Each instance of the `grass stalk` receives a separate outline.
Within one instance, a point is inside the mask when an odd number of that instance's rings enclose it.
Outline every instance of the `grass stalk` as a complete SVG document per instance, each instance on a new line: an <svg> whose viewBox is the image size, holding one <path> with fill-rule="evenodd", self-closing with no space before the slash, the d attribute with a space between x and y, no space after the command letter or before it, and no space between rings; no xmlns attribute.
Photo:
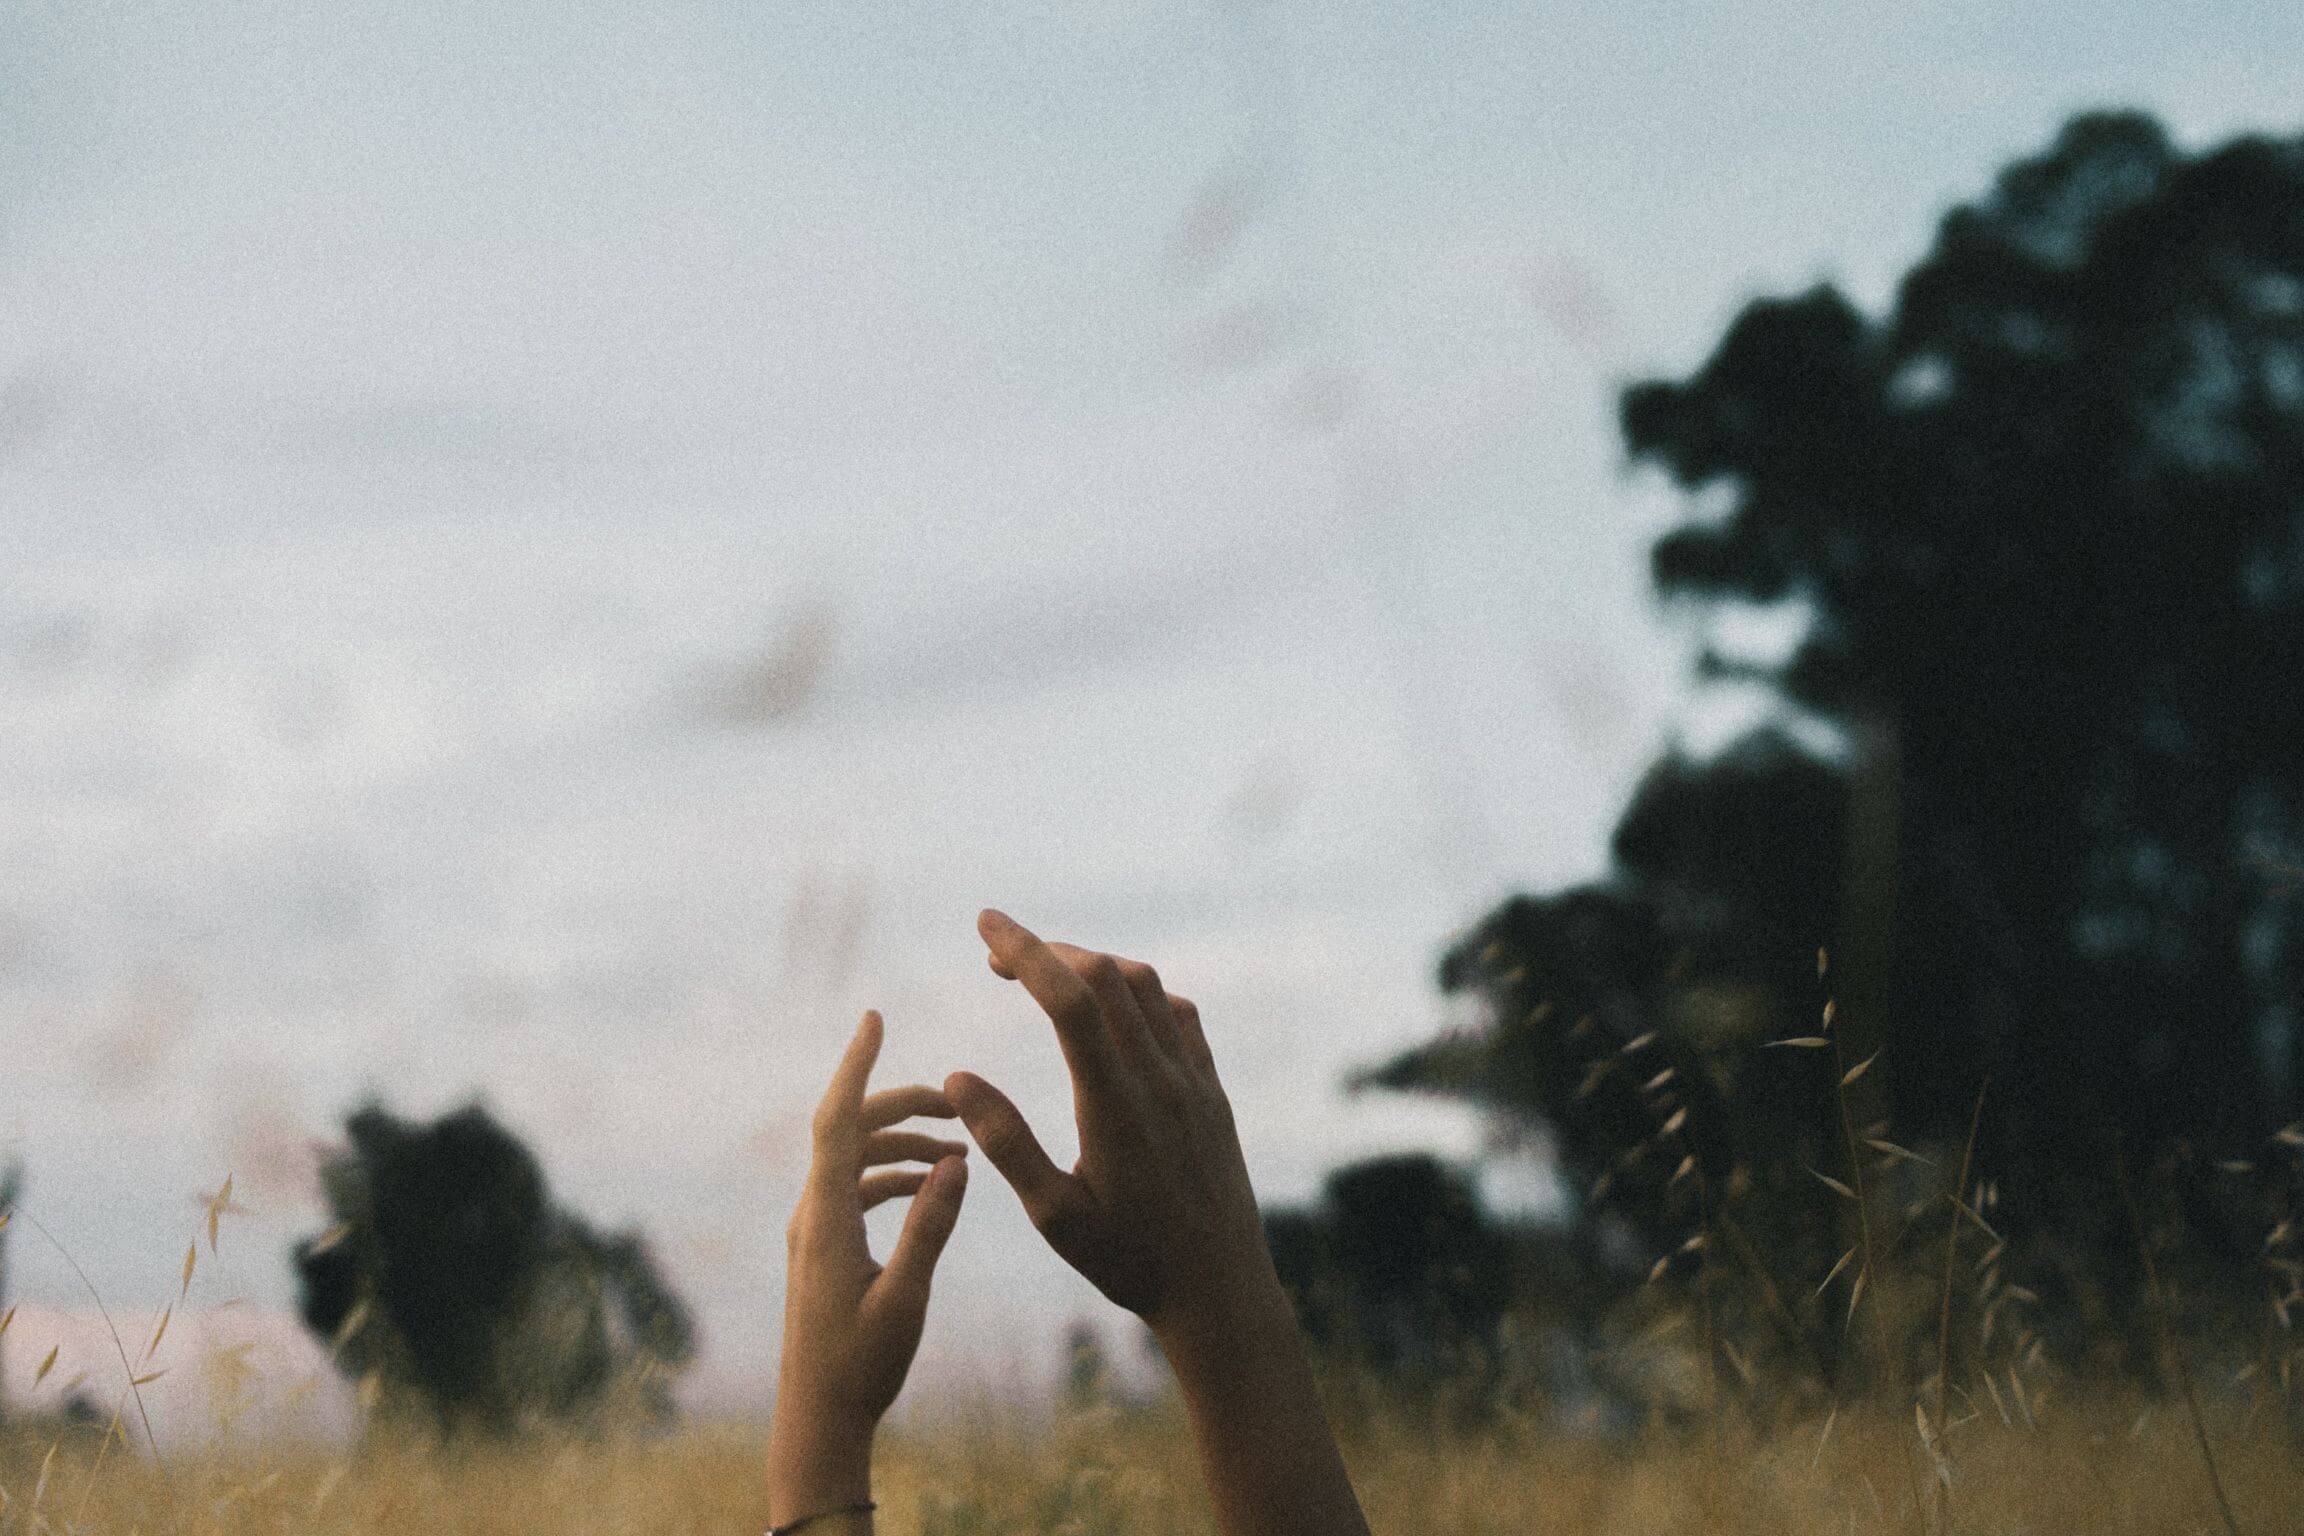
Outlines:
<svg viewBox="0 0 2304 1536"><path fill-rule="evenodd" d="M45 1238L73 1271L98 1311L121 1363L128 1389L134 1400L146 1434L148 1451L155 1463L165 1469L165 1461L159 1449L136 1377L136 1371L126 1352L124 1342L101 1297L83 1268L67 1249L37 1217L28 1212L20 1212L24 1219Z"/></svg>
<svg viewBox="0 0 2304 1536"><path fill-rule="evenodd" d="M2195 1443L2228 1536L2242 1536L2208 1434L2187 1358L2172 1325L2171 1312L2138 1205L2126 1173L2123 1159L2114 1151L2113 1170L2123 1204L2127 1211L2145 1275L2161 1351L2175 1374L2188 1413Z"/></svg>
<svg viewBox="0 0 2304 1536"><path fill-rule="evenodd" d="M1947 1444L1951 1309L1959 1240L1965 1223L1963 1214L1989 1079L1979 1086L1951 1201L1940 1301L1938 1353L1933 1408L1934 1432L1940 1446ZM1939 1475L1935 1480L1939 1532L1949 1536L1951 1517L1949 1480Z"/></svg>

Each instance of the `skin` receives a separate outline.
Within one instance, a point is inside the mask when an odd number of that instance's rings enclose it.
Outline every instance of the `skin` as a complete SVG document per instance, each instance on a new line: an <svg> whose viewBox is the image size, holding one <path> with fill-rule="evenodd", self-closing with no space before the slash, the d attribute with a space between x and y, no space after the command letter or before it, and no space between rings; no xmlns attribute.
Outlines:
<svg viewBox="0 0 2304 1536"><path fill-rule="evenodd" d="M848 1536L873 1530L870 1513L824 1514L870 1500L870 1452L879 1422L902 1387L922 1333L934 1268L959 1214L967 1183L966 1144L895 1127L913 1116L952 1118L956 1110L942 1090L916 1085L867 1093L868 1080L884 1035L881 1017L867 1012L814 1115L810 1170L788 1229L789 1260L782 1360L768 1453L770 1520L778 1527L812 1515L806 1536ZM885 1268L871 1258L862 1213L882 1201L909 1196L913 1205ZM929 1169L888 1167L903 1162L931 1162Z"/></svg>
<svg viewBox="0 0 2304 1536"><path fill-rule="evenodd" d="M1194 1003L1167 991L1151 966L1065 944L1048 944L1000 912L987 909L978 921L994 973L1020 983L1052 1021L1071 1076L1081 1155L1069 1173L1053 1164L1013 1102L981 1077L961 1071L946 1079L945 1093L981 1150L1014 1189L1031 1220L1053 1249L1111 1300L1145 1320L1175 1371L1219 1529L1226 1536L1367 1536L1367 1526L1325 1418L1288 1299L1273 1267L1235 1125Z"/></svg>
<svg viewBox="0 0 2304 1536"><path fill-rule="evenodd" d="M812 1170L792 1227L783 1363L769 1453L771 1523L779 1525L869 1500L871 1439L902 1384L921 1334L933 1267L957 1218L967 1174L959 1144L889 1129L909 1115L959 1116L1053 1249L1110 1299L1147 1322L1175 1372L1221 1536L1367 1536L1368 1529L1321 1407L1291 1309L1273 1266L1235 1125L1193 1002L1166 991L1150 965L1041 939L990 909L978 919L994 973L1021 984L1052 1022L1071 1075L1081 1156L1069 1172L1054 1165L1014 1103L981 1076L957 1071L939 1090L916 1086L867 1095L864 1088L882 1036L878 1014L867 1014L816 1114ZM861 1212L879 1200L909 1194L915 1202L885 1271L867 1251ZM807 1536L871 1531L869 1513L813 1518ZM937 1161L931 1172L864 1170L907 1159Z"/></svg>

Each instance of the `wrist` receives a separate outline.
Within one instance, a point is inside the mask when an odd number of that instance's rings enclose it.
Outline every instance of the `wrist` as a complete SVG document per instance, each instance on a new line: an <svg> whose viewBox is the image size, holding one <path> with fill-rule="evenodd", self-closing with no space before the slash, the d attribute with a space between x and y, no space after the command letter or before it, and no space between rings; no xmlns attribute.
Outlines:
<svg viewBox="0 0 2304 1536"><path fill-rule="evenodd" d="M1259 1249L1247 1260L1208 1266L1195 1284L1189 1285L1145 1322L1173 1366L1181 1370L1202 1357L1222 1359L1246 1345L1283 1337L1294 1343L1297 1333L1293 1307L1266 1250Z"/></svg>
<svg viewBox="0 0 2304 1536"><path fill-rule="evenodd" d="M826 1416L794 1409L788 1412L781 1399L772 1422L768 1462L770 1521L779 1526L804 1517L869 1501L871 1494L870 1462L875 1425L857 1426L839 1423Z"/></svg>

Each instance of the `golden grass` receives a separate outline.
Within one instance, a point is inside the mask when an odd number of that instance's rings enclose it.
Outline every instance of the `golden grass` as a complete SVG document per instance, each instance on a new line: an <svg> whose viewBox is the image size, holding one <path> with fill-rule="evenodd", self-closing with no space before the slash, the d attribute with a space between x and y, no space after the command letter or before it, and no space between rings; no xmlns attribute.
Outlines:
<svg viewBox="0 0 2304 1536"><path fill-rule="evenodd" d="M531 1445L440 1456L410 1447L172 1456L166 1471L118 1451L98 1466L91 1435L57 1448L22 1435L0 1446L0 1532L120 1533L506 1536L649 1532L680 1536L755 1536L765 1525L758 1430L701 1426L665 1439ZM1913 1506L1918 1439L1909 1418L1841 1414L1828 1440L1812 1422L1758 1440L1740 1431L1605 1444L1522 1420L1474 1433L1452 1433L1398 1409L1351 1432L1347 1449L1376 1530L1401 1536L1500 1536L1552 1531L1583 1536L1933 1532L1943 1513ZM1171 1411L1156 1409L1036 1423L1011 1412L966 1416L930 1433L891 1436L880 1460L881 1530L923 1536L1141 1536L1209 1531L1186 1437ZM2036 1428L1972 1419L1951 1432L1950 1529L1985 1536L2164 1536L2221 1530L2182 1411L2107 1402L2049 1413ZM2248 1426L2231 1406L2211 1426L2241 1529L2267 1536L2304 1529L2304 1461L2269 1415Z"/></svg>

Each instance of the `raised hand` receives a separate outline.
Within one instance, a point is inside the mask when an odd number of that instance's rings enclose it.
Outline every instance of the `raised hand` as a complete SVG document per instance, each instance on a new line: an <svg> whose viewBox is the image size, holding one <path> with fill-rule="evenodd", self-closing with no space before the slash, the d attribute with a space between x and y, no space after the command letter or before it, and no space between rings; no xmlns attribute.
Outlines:
<svg viewBox="0 0 2304 1536"><path fill-rule="evenodd" d="M1041 940L999 912L986 911L979 924L997 974L1020 982L1052 1019L1073 1080L1080 1157L1069 1173L1053 1164L1015 1104L974 1073L954 1072L944 1087L980 1148L1015 1189L1029 1217L1056 1252L1114 1302L1156 1324L1224 1302L1244 1285L1272 1284L1270 1261L1234 1122L1193 1002L1167 992L1150 965Z"/></svg>
<svg viewBox="0 0 2304 1536"><path fill-rule="evenodd" d="M866 1094L868 1080L884 1034L879 1013L866 1012L814 1116L812 1158L802 1195L788 1228L789 1256L782 1356L769 1453L771 1523L779 1525L869 1504L869 1452L876 1427L902 1387L922 1333L934 1267L957 1220L966 1186L965 1144L894 1127L912 1116L951 1118L956 1111L942 1091L911 1085ZM914 1200L886 1268L872 1260L862 1213L883 1201L908 1195ZM811 1535L870 1529L868 1515L845 1513L807 1525ZM927 1170L887 1168L903 1161L932 1163Z"/></svg>
<svg viewBox="0 0 2304 1536"><path fill-rule="evenodd" d="M953 1073L944 1090L980 1148L1015 1189L1028 1215L1053 1249L1109 1298L1147 1320L1174 1370L1191 1420L1219 1529L1227 1536L1366 1536L1366 1526L1320 1406L1288 1300L1274 1272L1236 1129L1194 1004L1167 991L1150 965L1041 939L996 910L978 918L994 972L1021 983L1052 1021L1071 1076L1080 1155L1072 1171L1057 1168L1008 1096L972 1073Z"/></svg>

